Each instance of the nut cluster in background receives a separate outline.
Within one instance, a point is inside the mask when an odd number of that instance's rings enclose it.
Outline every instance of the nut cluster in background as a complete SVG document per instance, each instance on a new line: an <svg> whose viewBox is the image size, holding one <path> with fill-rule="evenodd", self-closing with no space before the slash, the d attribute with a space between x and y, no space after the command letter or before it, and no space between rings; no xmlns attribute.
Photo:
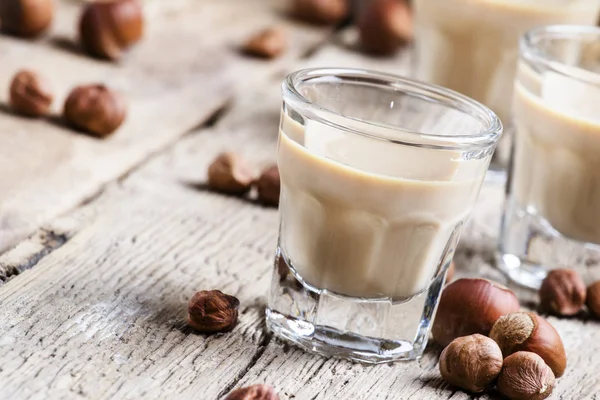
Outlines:
<svg viewBox="0 0 600 400"><path fill-rule="evenodd" d="M79 27L79 40L81 47L86 53L95 57L113 60L119 60L126 50L142 38L144 24L142 7L138 0L105 0L85 3L81 12ZM117 130L126 118L127 110L126 102L123 96L100 83L76 86L68 96L65 102L62 115L65 122L75 129L100 138L107 137ZM3 33L28 38L38 37L47 31L53 20L55 9L53 0L0 0L0 26ZM30 117L43 117L49 115L55 95L49 80L40 72L27 69L23 69L14 76L10 86L9 101L11 108L18 114Z"/></svg>
<svg viewBox="0 0 600 400"><path fill-rule="evenodd" d="M358 1L346 0L287 0L289 4L289 15L297 20L317 26L332 26L341 27L349 25L355 26L358 32L358 39L354 46L359 50L368 54L383 56L393 55L396 51L411 41L413 36L412 11L409 0L362 0ZM241 48L244 53L258 57L269 59L275 58L283 54L287 48L288 42L285 31L280 27L269 27L258 32L248 38Z"/></svg>

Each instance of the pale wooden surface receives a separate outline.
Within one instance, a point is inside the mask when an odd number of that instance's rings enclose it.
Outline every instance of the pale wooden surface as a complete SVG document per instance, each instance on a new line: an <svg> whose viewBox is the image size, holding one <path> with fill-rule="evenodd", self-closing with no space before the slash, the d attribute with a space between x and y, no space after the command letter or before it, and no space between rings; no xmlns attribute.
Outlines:
<svg viewBox="0 0 600 400"><path fill-rule="evenodd" d="M439 378L435 346L418 362L372 367L310 355L273 338L265 329L263 316L277 231L277 210L203 190L207 164L223 149L237 150L260 166L273 162L280 105L279 82L287 71L306 66L359 66L406 74L411 61L406 52L391 60L369 59L341 45L353 35L348 31L323 44L331 32L283 20L281 1L204 0L187 10L156 22L156 32L169 32L155 41L149 40L120 67L97 62L54 48L51 40L33 44L0 37L2 77L24 64L44 59L57 87L67 87L73 80L104 79L126 86L134 99L134 116L114 138L103 143L48 124L0 114L0 247L11 248L0 256L0 399L219 399L234 387L265 382L275 386L282 399L470 399L469 395L452 389ZM600 323L592 321L551 318L565 341L570 364L552 399L594 399L600 396L600 377L595 353L600 347ZM484 188L456 256L461 275L482 275L504 280L491 266L504 189L491 185ZM241 298L240 323L230 334L206 336L193 333L185 324L186 301L196 290L218 288ZM277 62L252 61L236 54L235 46L244 36L277 20L291 31L294 50ZM231 104L212 124L189 131L227 101ZM154 64L154 45L172 48L163 63ZM176 35L194 36L200 32L201 39L181 42ZM518 291L528 305L536 296ZM66 8L61 18L73 18L72 9ZM177 55L187 62L171 64ZM5 93L5 81L0 79L0 93Z"/></svg>

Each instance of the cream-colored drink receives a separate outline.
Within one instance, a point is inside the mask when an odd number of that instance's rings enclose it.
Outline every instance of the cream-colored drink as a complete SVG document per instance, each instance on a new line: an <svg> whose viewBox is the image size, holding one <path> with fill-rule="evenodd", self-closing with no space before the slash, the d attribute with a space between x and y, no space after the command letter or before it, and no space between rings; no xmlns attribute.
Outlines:
<svg viewBox="0 0 600 400"><path fill-rule="evenodd" d="M487 105L498 115L505 125L509 125L513 83L518 56L518 43L520 36L530 29L539 26L554 24L566 24L595 25L598 19L600 0L414 0L416 24L417 52L417 74L420 79L458 91Z"/></svg>
<svg viewBox="0 0 600 400"><path fill-rule="evenodd" d="M439 269L441 261L452 255L463 223L474 206L488 159L463 161L459 152L426 149L389 143L338 130L316 121L308 121L305 127L283 114L278 153L282 190L280 210L282 216L281 247L298 274L309 284L317 288L355 297L404 299L426 290Z"/></svg>
<svg viewBox="0 0 600 400"><path fill-rule="evenodd" d="M581 241L600 244L600 82L599 75L578 70L581 80L550 71L539 74L523 63L519 66L514 99L516 138L515 156L512 189L520 207L538 213L563 235Z"/></svg>

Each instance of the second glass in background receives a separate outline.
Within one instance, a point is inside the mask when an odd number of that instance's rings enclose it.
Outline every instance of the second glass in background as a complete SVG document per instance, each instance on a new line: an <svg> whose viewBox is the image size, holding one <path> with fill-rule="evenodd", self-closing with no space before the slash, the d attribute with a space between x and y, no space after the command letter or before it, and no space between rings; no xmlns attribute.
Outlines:
<svg viewBox="0 0 600 400"><path fill-rule="evenodd" d="M537 288L549 269L564 267L574 268L590 281L600 279L600 28L580 26L550 26L535 29L525 35L521 41L521 52L515 84L514 107L515 140L508 186L508 195L500 240L499 267L514 280L529 287Z"/></svg>
<svg viewBox="0 0 600 400"><path fill-rule="evenodd" d="M416 53L416 77L421 80L446 87L466 95L490 107L499 117L507 129L511 126L510 113L513 83L518 56L518 43L521 36L534 27L556 24L596 25L600 9L600 1L595 0L414 0ZM495 168L501 168L507 165L510 145L509 135L505 135L492 162Z"/></svg>

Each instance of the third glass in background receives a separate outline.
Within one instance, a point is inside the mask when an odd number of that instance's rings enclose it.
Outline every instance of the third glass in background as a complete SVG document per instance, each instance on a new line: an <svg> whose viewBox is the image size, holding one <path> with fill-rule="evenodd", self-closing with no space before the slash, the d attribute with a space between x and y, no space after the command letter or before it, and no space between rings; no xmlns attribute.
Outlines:
<svg viewBox="0 0 600 400"><path fill-rule="evenodd" d="M538 286L548 270L559 267L573 267L590 280L600 279L600 28L580 26L550 26L535 29L525 35L521 41L521 52L515 85L514 108L515 141L508 187L508 194L500 242L499 267L516 281L534 288Z"/></svg>
<svg viewBox="0 0 600 400"><path fill-rule="evenodd" d="M515 69L518 57L518 43L520 36L535 27L554 24L596 25L600 9L600 0L414 0L416 38L417 78L427 82L443 86L464 94L490 107L499 117L507 129L510 125L510 109ZM492 162L496 169L507 165L510 145L506 134Z"/></svg>

